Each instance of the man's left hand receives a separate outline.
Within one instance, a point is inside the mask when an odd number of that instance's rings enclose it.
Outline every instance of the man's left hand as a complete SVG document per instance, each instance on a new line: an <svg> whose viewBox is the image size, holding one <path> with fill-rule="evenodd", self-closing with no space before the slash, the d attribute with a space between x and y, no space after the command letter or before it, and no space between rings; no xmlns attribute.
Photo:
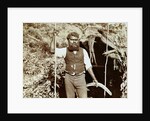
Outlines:
<svg viewBox="0 0 150 121"><path fill-rule="evenodd" d="M98 87L98 81L97 80L93 80L94 84L95 82L96 87Z"/></svg>

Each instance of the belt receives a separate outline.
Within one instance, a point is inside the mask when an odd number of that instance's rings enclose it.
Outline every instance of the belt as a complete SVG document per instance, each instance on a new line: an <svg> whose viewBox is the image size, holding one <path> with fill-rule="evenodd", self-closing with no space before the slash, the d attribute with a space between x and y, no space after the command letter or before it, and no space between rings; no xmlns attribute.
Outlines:
<svg viewBox="0 0 150 121"><path fill-rule="evenodd" d="M67 71L65 71L66 73L72 76L79 76L85 73L85 71L81 72L82 73L74 73L76 72L71 73Z"/></svg>

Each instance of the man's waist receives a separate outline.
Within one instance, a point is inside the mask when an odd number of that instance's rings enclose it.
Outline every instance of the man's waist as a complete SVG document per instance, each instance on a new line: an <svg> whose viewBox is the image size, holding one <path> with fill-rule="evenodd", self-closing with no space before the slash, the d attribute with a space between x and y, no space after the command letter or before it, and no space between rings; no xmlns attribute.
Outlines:
<svg viewBox="0 0 150 121"><path fill-rule="evenodd" d="M85 71L79 72L81 73L74 72L70 72L65 70L66 73L72 76L79 76L85 73Z"/></svg>

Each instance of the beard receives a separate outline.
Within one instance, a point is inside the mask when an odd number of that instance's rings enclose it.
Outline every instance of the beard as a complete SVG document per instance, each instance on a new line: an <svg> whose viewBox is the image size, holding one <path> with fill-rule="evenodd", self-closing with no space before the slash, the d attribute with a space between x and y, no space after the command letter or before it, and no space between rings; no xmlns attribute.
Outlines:
<svg viewBox="0 0 150 121"><path fill-rule="evenodd" d="M69 43L69 45L68 49L71 51L78 51L80 46L79 43L80 42L76 43Z"/></svg>

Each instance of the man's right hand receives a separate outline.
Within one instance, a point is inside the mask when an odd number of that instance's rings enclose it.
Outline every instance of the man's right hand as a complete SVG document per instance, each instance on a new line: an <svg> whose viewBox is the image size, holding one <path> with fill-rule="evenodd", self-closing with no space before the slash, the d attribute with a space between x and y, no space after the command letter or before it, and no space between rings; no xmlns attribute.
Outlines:
<svg viewBox="0 0 150 121"><path fill-rule="evenodd" d="M54 36L50 44L50 51L53 55L55 52L55 39Z"/></svg>

